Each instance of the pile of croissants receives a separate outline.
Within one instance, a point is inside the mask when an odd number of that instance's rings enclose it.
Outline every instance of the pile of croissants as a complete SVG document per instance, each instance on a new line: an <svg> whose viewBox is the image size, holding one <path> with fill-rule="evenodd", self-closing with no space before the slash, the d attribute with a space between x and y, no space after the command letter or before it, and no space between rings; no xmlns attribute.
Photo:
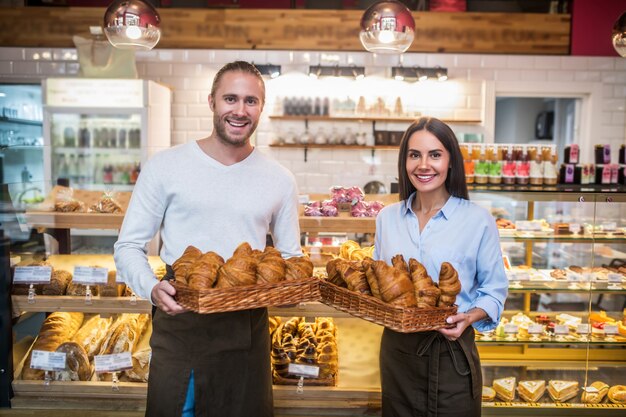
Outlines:
<svg viewBox="0 0 626 417"><path fill-rule="evenodd" d="M421 308L448 307L455 304L456 296L460 293L461 287L457 272L451 264L447 262L442 263L438 283L434 282L423 265L412 257L408 264L400 253L392 258L392 266L388 265L383 261L375 261L370 258L366 258L361 261L350 261L339 258L334 259L328 262L326 267L328 276L328 281L338 286L347 288L365 295L371 295L391 305L398 307L414 307Z"/></svg>
<svg viewBox="0 0 626 417"><path fill-rule="evenodd" d="M271 361L273 366L274 379L277 383L277 376L284 378L292 377L289 373L289 363L309 365L315 365L319 367L319 373L318 378L323 379L329 378L337 373L338 365L338 356L335 326L331 318L317 317L314 323L306 322L303 317L293 317L287 321L279 323L272 335Z"/></svg>
<svg viewBox="0 0 626 417"><path fill-rule="evenodd" d="M298 280L310 278L313 273L313 263L306 257L293 257L286 260L282 258L280 252L274 248L269 246L263 251L252 249L248 242L244 242L237 247L231 258L226 261L218 254L211 251L203 253L194 246L188 246L181 257L172 264L176 282L186 284L192 289L203 290L213 288L224 288L248 285L280 282L284 280Z"/></svg>

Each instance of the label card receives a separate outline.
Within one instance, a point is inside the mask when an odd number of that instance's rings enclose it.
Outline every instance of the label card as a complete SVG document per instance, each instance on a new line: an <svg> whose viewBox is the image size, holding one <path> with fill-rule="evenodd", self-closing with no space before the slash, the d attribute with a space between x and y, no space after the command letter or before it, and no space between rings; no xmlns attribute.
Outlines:
<svg viewBox="0 0 626 417"><path fill-rule="evenodd" d="M613 335L618 333L618 327L617 325L609 324L605 324L604 328L605 334Z"/></svg>
<svg viewBox="0 0 626 417"><path fill-rule="evenodd" d="M32 351L30 368L34 369L38 369L48 371L61 371L65 369L66 365L66 352L53 352L37 350Z"/></svg>
<svg viewBox="0 0 626 417"><path fill-rule="evenodd" d="M132 368L132 357L130 352L126 351L121 353L106 355L98 355L94 356L95 370L97 372L115 372Z"/></svg>
<svg viewBox="0 0 626 417"><path fill-rule="evenodd" d="M14 283L30 284L34 284L49 283L51 276L52 272L52 268L48 266L22 266L20 267L16 267L13 279Z"/></svg>
<svg viewBox="0 0 626 417"><path fill-rule="evenodd" d="M590 331L590 325L588 324L578 324L576 330L577 333L582 334L588 334Z"/></svg>
<svg viewBox="0 0 626 417"><path fill-rule="evenodd" d="M515 275L515 279L519 281L529 281L530 279L530 275L529 273L524 271L525 272L516 272Z"/></svg>
<svg viewBox="0 0 626 417"><path fill-rule="evenodd" d="M580 232L580 224L576 223L570 223L569 227L569 231L574 234L576 234Z"/></svg>
<svg viewBox="0 0 626 417"><path fill-rule="evenodd" d="M311 365L293 364L291 362L288 366L288 373L294 375L313 378L317 378L319 374L319 367Z"/></svg>
<svg viewBox="0 0 626 417"><path fill-rule="evenodd" d="M587 386L589 387L583 387L583 390L589 393L595 393L599 392L597 388L592 386Z"/></svg>
<svg viewBox="0 0 626 417"><path fill-rule="evenodd" d="M518 333L518 326L514 324L505 324L504 327L504 332L507 333Z"/></svg>
<svg viewBox="0 0 626 417"><path fill-rule="evenodd" d="M77 283L88 285L96 285L107 284L108 274L108 269L106 268L91 267L81 266L75 266L74 269L73 281Z"/></svg>
<svg viewBox="0 0 626 417"><path fill-rule="evenodd" d="M613 283L621 283L623 279L621 274L611 272L607 274L607 276L608 282Z"/></svg>
<svg viewBox="0 0 626 417"><path fill-rule="evenodd" d="M566 273L567 279L568 281L575 282L580 282L584 280L584 278L581 274L571 271L567 271Z"/></svg>
<svg viewBox="0 0 626 417"><path fill-rule="evenodd" d="M558 335L565 335L569 334L569 327L566 325L562 324L558 324L556 325L555 326L554 333Z"/></svg>
<svg viewBox="0 0 626 417"><path fill-rule="evenodd" d="M616 222L602 222L601 224L603 231L614 231L617 229L617 225Z"/></svg>
<svg viewBox="0 0 626 417"><path fill-rule="evenodd" d="M530 324L528 327L528 333L531 334L542 334L543 332L543 325L539 324Z"/></svg>

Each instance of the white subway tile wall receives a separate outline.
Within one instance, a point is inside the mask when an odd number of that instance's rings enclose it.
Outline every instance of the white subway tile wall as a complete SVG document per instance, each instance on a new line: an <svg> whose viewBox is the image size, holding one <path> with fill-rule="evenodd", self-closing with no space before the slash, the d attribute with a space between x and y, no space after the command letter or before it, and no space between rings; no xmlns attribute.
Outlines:
<svg viewBox="0 0 626 417"><path fill-rule="evenodd" d="M626 141L626 59L603 57L536 56L459 54L424 54L410 53L399 56L378 55L365 52L271 51L225 50L190 50L159 49L136 54L139 77L160 82L172 88L172 146L208 136L212 128L212 115L207 102L212 80L217 70L225 63L240 59L262 64L281 65L284 76L267 82L267 104L254 141L260 150L272 156L293 172L301 193L326 193L331 185L364 185L370 181L381 181L387 187L397 178L397 151L380 150L366 151L309 149L305 158L303 149L280 149L268 146L278 138L292 133L301 134L306 130L303 122L272 120L268 116L282 113L281 104L284 97L326 97L344 99L348 96L356 101L362 95L369 106L380 96L392 110L396 97L400 96L405 111L456 119L483 120L481 125L452 125L455 132L484 133L487 141L493 129L484 118L485 107L491 98L485 96L485 83L514 82L537 83L537 94L549 82L599 85L600 97L593 97L592 103L599 108L599 117L588 143L607 143L616 149ZM79 70L75 48L30 48L0 47L0 82L37 82L47 77L74 76ZM445 83L409 84L391 80L391 65L414 66L440 66L448 68L449 81ZM367 77L363 82L341 80L313 80L306 76L308 65L365 65ZM316 135L321 128L325 135L345 134L348 127L354 132L372 133L372 123L311 123L309 127L310 135ZM407 123L378 123L376 129L402 131Z"/></svg>

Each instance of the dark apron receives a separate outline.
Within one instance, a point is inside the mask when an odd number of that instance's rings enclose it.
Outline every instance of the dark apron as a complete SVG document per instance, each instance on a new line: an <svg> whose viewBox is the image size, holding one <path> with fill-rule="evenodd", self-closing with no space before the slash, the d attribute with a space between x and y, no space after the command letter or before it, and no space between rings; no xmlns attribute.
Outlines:
<svg viewBox="0 0 626 417"><path fill-rule="evenodd" d="M201 314L190 312L171 316L158 309L153 313L153 332L150 342L152 350L149 378L146 417L181 417L191 370L194 370L195 417L273 417L272 383L270 365L270 346L267 308L227 313ZM174 276L168 265L165 280Z"/></svg>
<svg viewBox="0 0 626 417"><path fill-rule="evenodd" d="M382 338L380 357L382 392L382 417L478 417L481 413L482 376L478 352L475 344L473 327L469 326L457 341L450 341L437 331L404 334L385 329Z"/></svg>

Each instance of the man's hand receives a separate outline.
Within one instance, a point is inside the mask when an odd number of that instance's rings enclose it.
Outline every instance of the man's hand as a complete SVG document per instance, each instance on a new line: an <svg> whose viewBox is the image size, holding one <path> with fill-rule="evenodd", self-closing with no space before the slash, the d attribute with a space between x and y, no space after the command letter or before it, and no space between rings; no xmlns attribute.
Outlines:
<svg viewBox="0 0 626 417"><path fill-rule="evenodd" d="M151 296L152 300L155 305L164 312L170 315L175 315L188 311L176 302L173 297L176 293L176 289L166 280L162 280L152 289Z"/></svg>
<svg viewBox="0 0 626 417"><path fill-rule="evenodd" d="M459 313L449 317L445 320L449 324L453 324L455 327L447 328L442 328L438 330L441 333L449 340L453 341L461 337L466 328L470 326L473 323L487 317L486 312L480 308L475 308L465 313Z"/></svg>

